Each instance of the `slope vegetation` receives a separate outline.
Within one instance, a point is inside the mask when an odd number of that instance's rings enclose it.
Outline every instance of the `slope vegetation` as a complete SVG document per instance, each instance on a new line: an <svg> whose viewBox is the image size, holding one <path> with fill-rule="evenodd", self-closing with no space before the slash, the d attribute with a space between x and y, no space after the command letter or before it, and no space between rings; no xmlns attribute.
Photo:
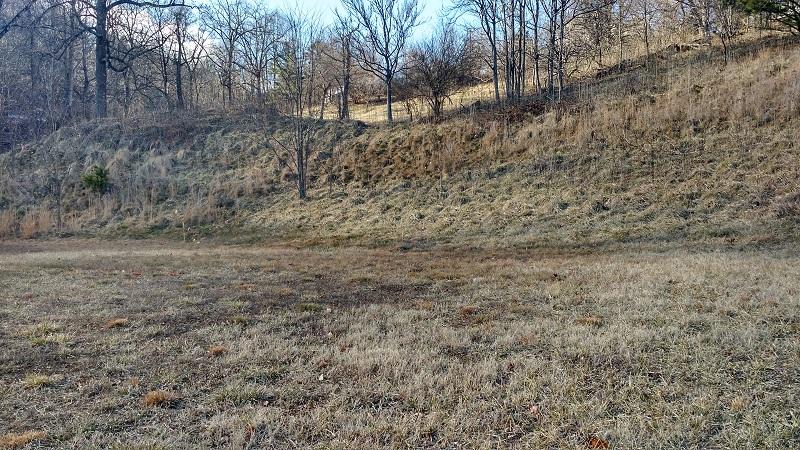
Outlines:
<svg viewBox="0 0 800 450"><path fill-rule="evenodd" d="M317 243L347 242L368 244L398 242L413 246L431 242L465 245L578 245L686 240L724 244L797 242L800 208L800 50L793 40L752 42L739 48L733 61L724 64L704 50L684 53L664 52L650 62L592 80L575 81L564 101L555 104L536 99L508 107L478 107L456 113L439 123L403 123L392 127L330 121L316 122L311 199L299 202L292 188L291 175L271 138L283 132L282 119L253 112L211 112L180 117L98 122L63 130L6 158L1 165L8 173L0 183L0 233L30 235L48 231L54 221L53 180L62 180L64 229L71 233L164 234L193 238L209 233L245 235ZM109 167L112 187L104 196L92 194L81 186L79 176L95 164Z"/></svg>

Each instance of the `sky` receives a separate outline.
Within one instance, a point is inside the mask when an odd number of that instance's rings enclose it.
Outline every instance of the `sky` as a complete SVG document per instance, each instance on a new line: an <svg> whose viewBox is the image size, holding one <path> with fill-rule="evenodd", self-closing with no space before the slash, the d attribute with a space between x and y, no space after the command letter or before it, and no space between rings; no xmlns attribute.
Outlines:
<svg viewBox="0 0 800 450"><path fill-rule="evenodd" d="M414 35L414 39L418 40L429 36L437 26L438 18L442 9L449 7L452 3L452 0L418 0L421 11L420 20L421 24L415 29ZM332 11L336 8L342 9L340 0L297 0L297 4L301 5L303 9L307 8L308 12L313 12L318 13L323 23L328 24L332 23L333 19L333 15ZM292 0L284 0L285 4L292 5L296 3Z"/></svg>

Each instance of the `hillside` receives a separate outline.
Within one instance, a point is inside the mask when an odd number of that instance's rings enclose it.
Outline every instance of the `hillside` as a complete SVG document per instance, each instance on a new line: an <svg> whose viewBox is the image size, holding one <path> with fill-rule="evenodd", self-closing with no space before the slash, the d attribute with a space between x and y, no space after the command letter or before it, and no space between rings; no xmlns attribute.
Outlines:
<svg viewBox="0 0 800 450"><path fill-rule="evenodd" d="M426 242L489 246L580 245L635 241L660 242L686 239L720 244L796 242L800 210L800 50L795 41L762 41L739 48L735 59L726 66L703 50L681 53L666 51L647 66L634 64L630 70L574 83L565 102L553 105L537 99L507 108L484 107L452 114L440 123L403 123L393 126L317 121L310 200L297 201L288 171L276 160L269 135L284 132L283 119L252 111L220 112L119 121L100 121L62 130L11 155L4 155L0 164L7 172L0 182L1 233L34 236L51 231L56 220L53 181L63 180L64 233L141 236L155 234L191 238L212 234L227 237L296 240L313 243L348 242L366 244L408 242L402 245L422 245ZM108 167L112 189L101 197L82 188L79 177L95 164Z"/></svg>

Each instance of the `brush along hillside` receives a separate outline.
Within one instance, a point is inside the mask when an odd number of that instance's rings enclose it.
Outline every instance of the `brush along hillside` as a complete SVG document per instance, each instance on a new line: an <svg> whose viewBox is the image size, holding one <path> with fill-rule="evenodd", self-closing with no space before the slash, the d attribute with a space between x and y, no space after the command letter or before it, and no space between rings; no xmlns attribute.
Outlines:
<svg viewBox="0 0 800 450"><path fill-rule="evenodd" d="M42 141L4 157L0 184L1 234L32 236L49 232L58 221L66 232L122 235L163 234L195 238L199 234L248 230L266 237L330 243L343 241L368 243L410 240L492 245L598 244L622 241L780 242L797 239L800 201L800 50L794 40L773 45L764 42L739 48L728 65L713 57L714 49L679 53L664 51L650 62L590 80L574 81L562 102L529 101L505 108L477 105L468 111L455 111L441 122L367 126L359 122L315 121L308 201L298 200L284 150L277 144L287 131L287 119L261 112L223 112L117 121L100 121L58 131ZM106 169L106 184L92 191L84 179L94 165Z"/></svg>

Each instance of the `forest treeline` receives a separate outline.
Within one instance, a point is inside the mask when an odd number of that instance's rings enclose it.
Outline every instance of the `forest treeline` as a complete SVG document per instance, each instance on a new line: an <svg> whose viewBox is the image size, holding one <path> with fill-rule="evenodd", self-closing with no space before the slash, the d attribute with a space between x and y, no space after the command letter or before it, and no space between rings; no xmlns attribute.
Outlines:
<svg viewBox="0 0 800 450"><path fill-rule="evenodd" d="M155 110L208 108L221 106L268 105L292 110L285 92L298 89L297 69L302 71L304 114L325 116L326 109L335 110L340 118L348 118L351 102L387 101L387 120L392 121L392 100L409 97L426 98L434 115L441 112L443 100L461 85L491 80L494 99L515 99L532 92L545 92L556 98L571 74L588 69L608 69L632 56L647 55L666 44L691 45L718 39L726 49L731 40L748 28L777 28L798 32L800 9L797 0L595 0L455 0L442 11L435 34L412 39L421 21L419 0L346 0L333 12L309 12L299 6L282 11L269 3L251 0L216 0L195 4L188 0L1 0L0 5L0 111L4 121L23 121L27 127L52 129L72 121L105 116L128 116Z"/></svg>

